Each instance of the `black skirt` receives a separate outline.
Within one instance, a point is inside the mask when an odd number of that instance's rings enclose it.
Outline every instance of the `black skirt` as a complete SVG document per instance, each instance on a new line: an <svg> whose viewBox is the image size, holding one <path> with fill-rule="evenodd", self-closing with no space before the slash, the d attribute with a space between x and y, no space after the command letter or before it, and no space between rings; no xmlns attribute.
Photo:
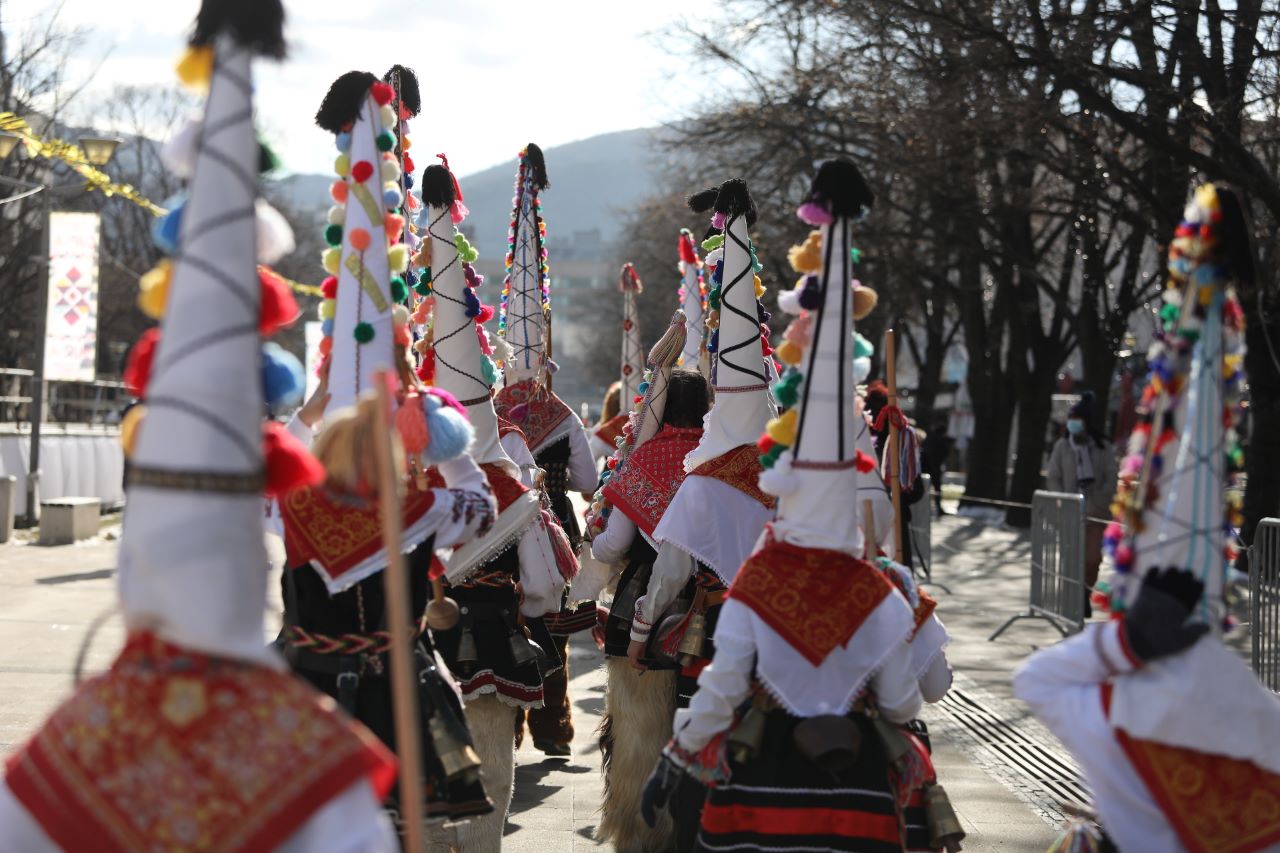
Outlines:
<svg viewBox="0 0 1280 853"><path fill-rule="evenodd" d="M439 731L440 723L457 742L473 745L457 695L436 668L430 634L422 634L416 652L419 676L419 705L425 804L427 818L456 820L492 812L494 807L481 782L449 782L431 736L433 718ZM396 750L394 707L388 674L389 654L366 655L319 654L291 647L286 641L280 647L295 672L319 690L335 699L392 750ZM330 596L317 572L308 566L287 569L282 581L287 624L333 637L385 629L383 578L381 572L334 596ZM413 612L420 615L425 609L430 587L428 577L433 541L429 538L408 557ZM399 812L399 785L388 796L387 807Z"/></svg>
<svg viewBox="0 0 1280 853"><path fill-rule="evenodd" d="M852 715L863 736L858 762L846 772L832 773L819 768L803 756L794 746L793 731L801 719L780 710L768 714L763 742L757 757L745 764L730 761L730 781L711 790L703 810L697 849L706 851L751 850L856 853L902 853L901 827L884 748L870 720L861 714Z"/></svg>
<svg viewBox="0 0 1280 853"><path fill-rule="evenodd" d="M451 586L447 594L459 604L462 619L452 630L434 633L437 647L459 685L464 697L493 694L505 704L525 709L543 706L543 673L536 658L524 663L517 663L512 643L528 644L519 617L519 598L513 582L518 579L517 548L513 545L479 571L481 576L505 573L513 583L496 584L480 582ZM529 620L530 632L545 652L550 646L548 672L560 663L553 641L540 620Z"/></svg>

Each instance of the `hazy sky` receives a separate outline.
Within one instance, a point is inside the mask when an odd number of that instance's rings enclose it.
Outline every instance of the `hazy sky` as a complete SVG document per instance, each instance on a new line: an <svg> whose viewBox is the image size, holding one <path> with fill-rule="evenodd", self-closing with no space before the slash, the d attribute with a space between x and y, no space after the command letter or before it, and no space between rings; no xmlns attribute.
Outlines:
<svg viewBox="0 0 1280 853"><path fill-rule="evenodd" d="M668 50L680 42L655 36L682 19L696 21L716 8L709 0L645 0L639 3L612 3L589 0L399 0L285 0L291 57L282 64L260 62L257 69L259 123L289 171L328 173L334 154L331 136L313 126L312 117L329 84L343 72L355 69L381 74L397 61L416 70L424 91L424 111L411 125L415 158L422 168L438 150L448 153L451 165L461 176L513 158L529 140L546 147L609 131L645 126L688 114L703 93L681 57ZM178 85L172 70L198 6L197 0L64 0L60 21L88 29L88 42L69 68L69 79L94 78L85 98L101 97L118 84ZM0 0L0 16L11 39L51 7L50 0Z"/></svg>

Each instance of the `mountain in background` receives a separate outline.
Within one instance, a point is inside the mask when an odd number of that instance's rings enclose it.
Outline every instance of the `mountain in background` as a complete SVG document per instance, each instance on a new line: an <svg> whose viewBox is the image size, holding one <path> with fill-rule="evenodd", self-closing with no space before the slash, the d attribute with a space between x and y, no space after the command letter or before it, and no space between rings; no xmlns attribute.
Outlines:
<svg viewBox="0 0 1280 853"><path fill-rule="evenodd" d="M541 196L551 247L577 233L599 229L599 243L610 246L619 236L625 213L659 188L663 171L678 157L662 149L662 128L643 128L603 134L574 142L543 148L551 187ZM516 153L528 140L514 140L511 161L459 179L471 215L465 224L484 260L499 263L505 254L516 170ZM328 192L332 176L297 173L276 182L272 194L300 212L314 210L320 218L331 203Z"/></svg>

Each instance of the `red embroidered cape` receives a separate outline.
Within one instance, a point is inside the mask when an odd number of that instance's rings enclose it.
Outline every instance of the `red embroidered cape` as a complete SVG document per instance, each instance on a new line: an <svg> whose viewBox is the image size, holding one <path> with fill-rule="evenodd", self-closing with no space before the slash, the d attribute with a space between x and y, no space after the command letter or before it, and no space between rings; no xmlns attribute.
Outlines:
<svg viewBox="0 0 1280 853"><path fill-rule="evenodd" d="M503 438L512 433L516 433L527 445L527 439L523 431L516 425L502 417L498 415L497 424L499 439Z"/></svg>
<svg viewBox="0 0 1280 853"><path fill-rule="evenodd" d="M530 451L536 454L546 440L567 418L575 416L571 408L551 391L541 386L532 378L502 388L494 398L494 405L499 417L507 419L519 426L524 432ZM518 406L524 407L521 417L514 417L513 410Z"/></svg>
<svg viewBox="0 0 1280 853"><path fill-rule="evenodd" d="M1113 729L1117 740L1137 773L1189 852L1242 853L1263 849L1280 841L1280 777L1248 761L1219 756L1134 738L1119 729ZM1102 684L1102 700L1105 715L1110 716L1111 683Z"/></svg>
<svg viewBox="0 0 1280 853"><path fill-rule="evenodd" d="M659 432L635 450L609 480L603 490L605 498L634 522L645 534L652 534L686 475L683 464L685 456L697 447L702 435L702 428L680 428L664 426Z"/></svg>
<svg viewBox="0 0 1280 853"><path fill-rule="evenodd" d="M334 580L382 548L382 530L377 501L343 504L335 494L321 486L297 491L289 495L281 505L287 565L296 567L312 563ZM406 528L429 510L434 503L433 488L447 488L443 479L434 468L427 471L427 488L420 490L411 480L406 492L403 508L404 524ZM480 465L498 502L499 512L508 507L528 489L494 463Z"/></svg>
<svg viewBox="0 0 1280 853"><path fill-rule="evenodd" d="M616 416L603 424L598 426L595 431L595 436L611 447L615 447L617 438L623 435L623 428L628 421L628 415L624 413Z"/></svg>
<svg viewBox="0 0 1280 853"><path fill-rule="evenodd" d="M690 474L716 479L734 488L770 509L775 509L777 501L775 497L764 492L759 488L758 479L763 469L759 457L759 450L755 444L740 446L704 463L693 470Z"/></svg>
<svg viewBox="0 0 1280 853"><path fill-rule="evenodd" d="M7 764L6 784L57 845L64 849L120 853L144 850L270 850L282 844L331 799L367 776L380 799L395 781L395 759L370 732L338 710L336 704L295 677L252 664L189 652L146 633L134 634L108 672L83 684Z"/></svg>
<svg viewBox="0 0 1280 853"><path fill-rule="evenodd" d="M884 599L891 594L893 586L883 573L869 563L842 552L800 547L772 538L742 565L727 594L749 607L768 625L816 667L837 647L845 645Z"/></svg>
<svg viewBox="0 0 1280 853"><path fill-rule="evenodd" d="M483 463L479 466L484 473L489 486L494 495L499 514L508 508L528 490L519 480L513 477L497 463ZM433 467L427 470L428 487L433 488L447 488L444 480L438 469ZM430 572L431 579L443 577L447 571L437 555L433 555Z"/></svg>

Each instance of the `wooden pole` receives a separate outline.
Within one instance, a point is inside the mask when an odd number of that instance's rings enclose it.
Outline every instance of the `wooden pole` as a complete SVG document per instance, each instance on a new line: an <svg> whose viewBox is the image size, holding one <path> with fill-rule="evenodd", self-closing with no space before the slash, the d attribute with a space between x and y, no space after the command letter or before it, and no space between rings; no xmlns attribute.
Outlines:
<svg viewBox="0 0 1280 853"><path fill-rule="evenodd" d="M876 538L873 505L870 498L863 501L863 523L865 558L868 562L873 560L877 557L878 545Z"/></svg>
<svg viewBox="0 0 1280 853"><path fill-rule="evenodd" d="M894 515L893 533L894 549L894 561L901 563L903 556L903 542L901 521L902 513L902 499L899 466L899 449L900 439L896 423L890 417L889 447L888 445L890 482ZM885 334L886 372L888 391L888 407L898 408L896 376L896 363L895 334L893 329L888 329Z"/></svg>
<svg viewBox="0 0 1280 853"><path fill-rule="evenodd" d="M388 560L384 581L388 625L391 636L390 667L397 755L400 769L400 804L404 827L405 851L420 853L425 850L424 837L425 820L421 765L420 722L414 663L414 632L411 625L408 573L400 546L402 537L402 517L400 487L392 450L389 415L391 405L388 383L393 375L388 371L377 373L376 390L377 418L374 438L379 470L379 501L384 543Z"/></svg>

